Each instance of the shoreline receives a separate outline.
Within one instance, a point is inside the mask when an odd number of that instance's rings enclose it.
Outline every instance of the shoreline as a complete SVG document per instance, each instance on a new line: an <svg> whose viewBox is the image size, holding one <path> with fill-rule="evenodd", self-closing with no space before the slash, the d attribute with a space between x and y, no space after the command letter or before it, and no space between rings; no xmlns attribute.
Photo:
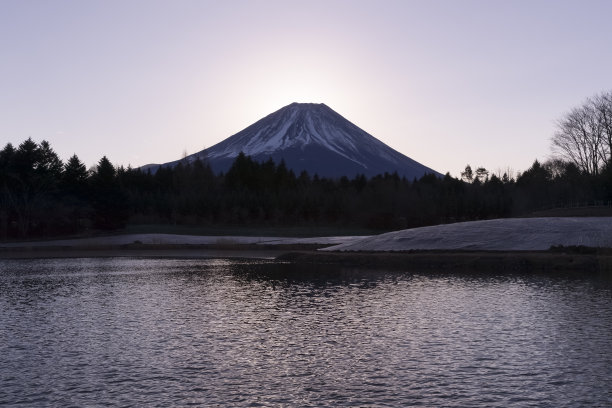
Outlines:
<svg viewBox="0 0 612 408"><path fill-rule="evenodd" d="M416 271L491 272L502 273L545 273L600 274L612 277L612 253L606 250L599 252L595 250L591 253L548 251L465 251L443 250L439 251L372 252L340 252L302 251L288 252L278 257L277 260L302 264L323 264L395 270Z"/></svg>
<svg viewBox="0 0 612 408"><path fill-rule="evenodd" d="M73 246L26 246L6 248L0 248L0 259L98 258L121 257L209 259L214 258L235 259L271 260L302 265L334 265L359 268L412 271L432 271L516 273L534 272L545 273L598 274L612 277L612 251L608 249L584 248L562 248L545 251L472 251L450 250L408 251L385 252L379 251L341 252L317 251L317 249L328 246L319 244L294 244L282 245L248 244L215 245L128 244L123 245Z"/></svg>
<svg viewBox="0 0 612 408"><path fill-rule="evenodd" d="M0 247L0 259L33 259L56 258L93 258L126 257L173 258L223 258L274 259L290 251L301 251L316 250L323 245L305 244L271 245L259 244L204 244L200 245L186 244L126 244L124 245L60 246L34 246Z"/></svg>

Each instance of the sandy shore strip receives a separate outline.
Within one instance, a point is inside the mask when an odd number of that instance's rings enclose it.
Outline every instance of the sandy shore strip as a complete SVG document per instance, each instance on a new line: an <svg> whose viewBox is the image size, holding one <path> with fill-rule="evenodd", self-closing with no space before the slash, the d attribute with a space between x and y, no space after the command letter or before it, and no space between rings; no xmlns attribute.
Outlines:
<svg viewBox="0 0 612 408"><path fill-rule="evenodd" d="M224 249L195 246L188 248L177 246L158 246L152 245L140 248L128 247L49 247L25 248L17 248L10 251L0 249L0 259L35 259L58 258L104 258L121 257L154 258L225 259L253 259L274 260L288 250L259 248L251 249L247 247L240 249Z"/></svg>
<svg viewBox="0 0 612 408"><path fill-rule="evenodd" d="M213 246L250 245L334 245L351 242L367 237L364 236L340 236L305 238L270 237L260 236L204 236L169 234L152 234L136 234L116 235L69 239L0 243L0 249L47 247L68 247L79 248L111 246L140 245L208 245Z"/></svg>
<svg viewBox="0 0 612 408"><path fill-rule="evenodd" d="M130 234L121 235L54 240L0 243L0 259L17 258L105 257L129 256L142 257L184 257L207 258L238 258L271 259L290 250L313 250L323 247L365 238L361 236L345 236L302 238L235 236L199 236L171 234Z"/></svg>

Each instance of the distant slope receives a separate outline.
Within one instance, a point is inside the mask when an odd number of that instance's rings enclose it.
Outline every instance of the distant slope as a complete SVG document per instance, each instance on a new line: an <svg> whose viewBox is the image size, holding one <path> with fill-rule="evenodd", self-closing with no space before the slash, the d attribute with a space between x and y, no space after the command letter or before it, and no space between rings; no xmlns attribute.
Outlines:
<svg viewBox="0 0 612 408"><path fill-rule="evenodd" d="M355 125L324 104L312 104L292 103L267 116L234 135L211 147L182 159L192 161L198 159L207 160L215 172L226 172L241 151L258 161L265 161L271 158L277 163L284 159L286 166L298 174L303 170L326 177L353 176L363 174L369 177L386 172L391 173L395 172L410 179L419 178L427 173L440 174L391 148ZM174 165L179 161L163 164Z"/></svg>
<svg viewBox="0 0 612 408"><path fill-rule="evenodd" d="M360 240L326 248L323 251L397 251L420 250L485 250L516 251L547 250L552 246L565 246L612 247L612 217L552 217L548 218L529 218L501 219L467 222L402 230L365 238Z"/></svg>

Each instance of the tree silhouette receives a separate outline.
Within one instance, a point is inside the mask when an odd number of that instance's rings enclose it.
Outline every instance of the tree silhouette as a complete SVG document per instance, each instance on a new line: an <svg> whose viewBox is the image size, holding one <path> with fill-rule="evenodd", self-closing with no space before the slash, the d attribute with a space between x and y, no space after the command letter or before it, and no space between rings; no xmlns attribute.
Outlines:
<svg viewBox="0 0 612 408"><path fill-rule="evenodd" d="M582 171L592 175L597 175L612 159L612 91L587 99L582 105L573 109L562 117L557 123L557 130L551 140L554 153L558 156L573 163Z"/></svg>
<svg viewBox="0 0 612 408"><path fill-rule="evenodd" d="M56 202L53 198L62 169L61 161L50 147L48 143L43 141L40 146L31 139L29 138L20 144L17 150L13 150L12 146L4 148L5 164L5 173L2 177L4 184L3 202L7 211L14 214L17 227L20 237L26 237L33 228L41 229L49 219L45 219L44 214L50 212L51 208Z"/></svg>
<svg viewBox="0 0 612 408"><path fill-rule="evenodd" d="M115 229L124 226L127 219L127 203L126 197L117 180L117 171L105 155L99 161L95 171L90 180L91 188L92 205L94 210L93 221L96 227L102 229Z"/></svg>
<svg viewBox="0 0 612 408"><path fill-rule="evenodd" d="M463 181L470 183L473 181L474 175L471 166L468 164L463 172L461 172L461 177Z"/></svg>
<svg viewBox="0 0 612 408"><path fill-rule="evenodd" d="M557 205L612 201L612 166L604 166L598 174L591 174L578 167L574 162L556 159L542 163L536 160L531 167L514 179L500 171L491 175L481 166L474 171L468 164L460 180L447 173L443 178L430 174L414 180L407 180L396 173L384 173L369 179L362 175L325 178L303 172L297 178L283 161L276 163L270 159L262 163L240 153L226 174L214 174L207 163L197 160L145 171L113 166L105 155L90 172L75 154L63 165L48 142L36 143L28 138L16 148L8 143L0 152L0 238L45 236L81 232L89 228L109 230L121 228L128 223L177 224L207 226L247 225L256 226L333 226L337 228L354 227L387 230L493 217L518 216Z"/></svg>

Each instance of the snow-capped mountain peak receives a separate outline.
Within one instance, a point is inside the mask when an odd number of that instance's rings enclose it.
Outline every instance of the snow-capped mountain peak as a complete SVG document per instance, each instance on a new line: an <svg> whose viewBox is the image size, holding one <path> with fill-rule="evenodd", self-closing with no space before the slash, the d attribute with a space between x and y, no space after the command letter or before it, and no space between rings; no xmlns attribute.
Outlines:
<svg viewBox="0 0 612 408"><path fill-rule="evenodd" d="M419 177L426 173L436 173L386 145L349 121L324 104L304 103L292 103L267 116L234 135L211 147L193 155L187 157L188 161L198 158L208 160L214 171L226 171L240 152L262 161L271 158L276 161L284 160L287 166L297 172L307 169L308 173L334 177L344 175L351 177L357 174L364 174L368 176L395 171L407 177Z"/></svg>
<svg viewBox="0 0 612 408"><path fill-rule="evenodd" d="M344 156L350 157L347 153L357 153L358 150L355 141L350 132L347 132L346 125L351 124L324 104L293 103L271 114L218 145L218 149L210 149L207 157L236 157L240 151L250 156L255 156L263 154L271 154L277 151L292 148L303 148L311 144L318 144Z"/></svg>

